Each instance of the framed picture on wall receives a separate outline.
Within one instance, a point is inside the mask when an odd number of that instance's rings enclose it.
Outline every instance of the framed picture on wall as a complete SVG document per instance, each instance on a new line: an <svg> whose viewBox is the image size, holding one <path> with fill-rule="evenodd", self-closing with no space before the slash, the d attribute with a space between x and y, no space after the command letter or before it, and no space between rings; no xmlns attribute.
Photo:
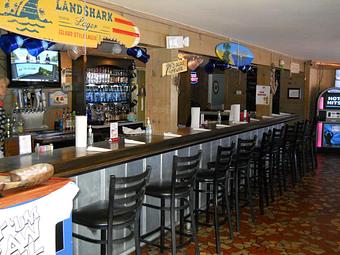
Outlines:
<svg viewBox="0 0 340 255"><path fill-rule="evenodd" d="M288 88L288 99L301 99L301 89L299 88Z"/></svg>

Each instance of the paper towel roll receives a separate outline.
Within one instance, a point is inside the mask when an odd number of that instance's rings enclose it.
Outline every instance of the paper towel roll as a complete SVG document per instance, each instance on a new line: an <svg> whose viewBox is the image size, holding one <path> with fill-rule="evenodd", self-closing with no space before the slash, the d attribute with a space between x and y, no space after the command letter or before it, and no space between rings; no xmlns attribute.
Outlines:
<svg viewBox="0 0 340 255"><path fill-rule="evenodd" d="M200 107L191 107L191 128L199 128L200 122Z"/></svg>
<svg viewBox="0 0 340 255"><path fill-rule="evenodd" d="M76 147L85 148L87 147L87 116L76 116L75 123L75 133Z"/></svg>
<svg viewBox="0 0 340 255"><path fill-rule="evenodd" d="M230 119L228 120L235 122L239 122L240 120L240 104L235 104L231 105Z"/></svg>

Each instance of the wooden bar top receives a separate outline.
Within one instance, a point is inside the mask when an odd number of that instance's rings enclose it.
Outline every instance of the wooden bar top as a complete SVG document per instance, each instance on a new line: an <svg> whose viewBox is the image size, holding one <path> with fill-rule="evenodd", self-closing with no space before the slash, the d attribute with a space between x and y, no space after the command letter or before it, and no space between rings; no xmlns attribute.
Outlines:
<svg viewBox="0 0 340 255"><path fill-rule="evenodd" d="M211 131L204 132L195 130L188 128L178 129L177 134L183 135L180 137L165 137L161 135L144 136L146 135L130 136L126 138L145 142L145 144L140 145L124 144L124 137L118 142L110 142L106 141L96 143L92 146L109 149L111 150L107 152L89 152L84 148L67 147L44 153L35 153L24 155L5 158L0 160L0 172L5 172L39 163L49 163L54 165L55 169L55 176L60 177L69 177L112 166L135 160L194 145L242 133L277 124L299 120L300 115L291 115L279 116L243 124L231 125L230 127L216 128L216 124L211 124L207 126Z"/></svg>

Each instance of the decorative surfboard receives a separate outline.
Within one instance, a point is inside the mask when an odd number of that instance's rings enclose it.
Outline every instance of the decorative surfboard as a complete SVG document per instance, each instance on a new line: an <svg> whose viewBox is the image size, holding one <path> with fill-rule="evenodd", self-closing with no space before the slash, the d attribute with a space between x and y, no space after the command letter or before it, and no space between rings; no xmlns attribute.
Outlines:
<svg viewBox="0 0 340 255"><path fill-rule="evenodd" d="M224 43L218 44L215 49L216 55L219 59L231 65L239 67L242 66L250 65L253 61L254 57L253 53L246 47L240 44L231 42L226 42Z"/></svg>

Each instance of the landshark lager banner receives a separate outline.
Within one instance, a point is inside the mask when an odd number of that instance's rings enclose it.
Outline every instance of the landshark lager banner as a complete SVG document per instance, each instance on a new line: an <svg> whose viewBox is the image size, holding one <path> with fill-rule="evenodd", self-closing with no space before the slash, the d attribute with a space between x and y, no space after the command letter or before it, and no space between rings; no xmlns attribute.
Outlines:
<svg viewBox="0 0 340 255"><path fill-rule="evenodd" d="M1 0L0 7L0 28L19 34L34 38L51 41L64 44L80 46L84 46L86 40L86 46L95 48L99 44L105 39L114 40L124 45L128 48L135 46L139 43L140 37L139 31L135 24L110 10L90 4L85 4L83 1L77 0L64 1L60 0Z"/></svg>

